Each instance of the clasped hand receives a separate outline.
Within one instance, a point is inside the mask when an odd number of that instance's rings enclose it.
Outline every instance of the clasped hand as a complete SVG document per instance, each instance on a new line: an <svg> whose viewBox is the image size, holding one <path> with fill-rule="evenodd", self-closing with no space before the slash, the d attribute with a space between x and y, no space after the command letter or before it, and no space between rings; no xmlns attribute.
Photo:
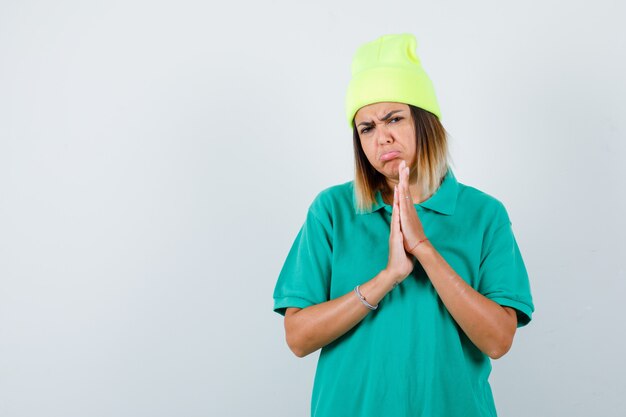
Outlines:
<svg viewBox="0 0 626 417"><path fill-rule="evenodd" d="M410 170L405 161L401 161L399 168L399 184L394 187L394 195L389 242L389 257L387 267L387 271L398 283L402 281L410 274L413 269L414 262L413 255L409 252L417 247L421 240L426 239L422 224L417 214L409 188L409 178Z"/></svg>

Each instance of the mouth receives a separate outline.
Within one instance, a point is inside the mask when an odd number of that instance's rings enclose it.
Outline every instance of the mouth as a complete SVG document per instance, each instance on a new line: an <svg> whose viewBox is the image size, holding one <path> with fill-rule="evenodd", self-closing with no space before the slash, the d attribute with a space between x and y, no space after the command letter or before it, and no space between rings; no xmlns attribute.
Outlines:
<svg viewBox="0 0 626 417"><path fill-rule="evenodd" d="M397 158L400 154L400 152L398 151L390 151L392 152L388 152L381 155L379 159L382 161L388 161Z"/></svg>

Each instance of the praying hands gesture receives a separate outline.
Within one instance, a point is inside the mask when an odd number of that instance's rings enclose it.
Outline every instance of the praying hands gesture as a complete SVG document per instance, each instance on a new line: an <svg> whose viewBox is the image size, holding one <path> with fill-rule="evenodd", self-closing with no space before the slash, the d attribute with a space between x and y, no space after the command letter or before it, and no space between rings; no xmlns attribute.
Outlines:
<svg viewBox="0 0 626 417"><path fill-rule="evenodd" d="M409 179L410 169L403 160L399 167L399 172L398 199L400 215L400 226L403 238L404 247L407 252L417 256L414 252L420 244L427 239L424 232L422 224L414 207L413 198L410 193L409 184Z"/></svg>
<svg viewBox="0 0 626 417"><path fill-rule="evenodd" d="M420 220L415 209L412 197L409 188L409 178L410 170L405 161L402 161L399 166L399 170L398 174L399 184L394 187L394 197L389 242L389 256L387 270L391 276L395 278L395 286L403 281L412 271L414 259L412 259L411 254L417 256L417 251L420 245L427 240Z"/></svg>

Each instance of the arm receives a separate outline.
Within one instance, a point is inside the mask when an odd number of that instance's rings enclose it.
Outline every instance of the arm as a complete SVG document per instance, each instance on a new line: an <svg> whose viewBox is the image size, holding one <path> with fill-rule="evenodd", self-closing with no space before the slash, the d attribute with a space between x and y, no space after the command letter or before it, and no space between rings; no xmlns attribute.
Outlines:
<svg viewBox="0 0 626 417"><path fill-rule="evenodd" d="M337 298L301 309L291 307L286 310L285 319L285 328L287 343L296 356L303 357L332 342L344 334L358 323L371 311L361 301L353 291ZM400 211L397 192L395 192L390 229L389 246L389 254L387 267L373 278L360 286L361 293L371 305L377 305L382 299L393 287L394 283L401 283L413 270L413 259L405 252L402 234L400 228Z"/></svg>
<svg viewBox="0 0 626 417"><path fill-rule="evenodd" d="M287 344L296 356L303 357L334 341L355 326L371 311L361 301L354 292L350 292L337 298L301 309L293 307L287 308L284 321ZM384 270L373 278L360 286L359 290L370 304L377 305L392 288L393 280L389 279L388 271Z"/></svg>
<svg viewBox="0 0 626 417"><path fill-rule="evenodd" d="M421 264L446 307L452 316L473 343L483 352L493 359L498 359L508 352L512 344L517 327L517 318L515 310L509 307L504 307L489 299L475 290L460 277L430 243L426 241L415 249L413 254Z"/></svg>
<svg viewBox="0 0 626 417"><path fill-rule="evenodd" d="M484 353L493 359L497 359L501 357L510 349L517 326L517 319L515 309L504 307L482 295L463 280L437 251L428 240L416 246L414 242L418 242L426 237L420 220L414 208L409 186L409 180L410 170L402 160L399 170L399 192L401 227L405 242L405 247L417 258L449 312L472 342Z"/></svg>

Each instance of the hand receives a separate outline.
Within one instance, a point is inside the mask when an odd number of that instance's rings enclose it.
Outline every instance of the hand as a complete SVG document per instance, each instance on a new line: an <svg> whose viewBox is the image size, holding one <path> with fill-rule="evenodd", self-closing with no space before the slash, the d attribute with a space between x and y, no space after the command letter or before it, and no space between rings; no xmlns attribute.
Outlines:
<svg viewBox="0 0 626 417"><path fill-rule="evenodd" d="M403 242L405 240L400 227L400 217L399 194L397 185L394 189L394 197L389 242L389 257L386 269L390 275L398 283L403 281L411 272L414 266L412 257L406 253Z"/></svg>
<svg viewBox="0 0 626 417"><path fill-rule="evenodd" d="M409 178L410 170L403 159L399 166L399 176L398 195L400 210L400 217L401 231L404 238L403 242L405 250L409 252L417 246L421 246L424 242L418 245L418 242L426 238L421 221L418 216L414 206L413 199L410 193L409 184Z"/></svg>

